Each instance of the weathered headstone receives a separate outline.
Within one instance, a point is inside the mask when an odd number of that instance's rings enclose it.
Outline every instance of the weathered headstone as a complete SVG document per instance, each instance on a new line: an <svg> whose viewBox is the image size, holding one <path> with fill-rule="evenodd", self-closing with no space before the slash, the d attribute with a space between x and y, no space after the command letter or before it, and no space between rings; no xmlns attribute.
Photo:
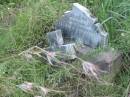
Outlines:
<svg viewBox="0 0 130 97"><path fill-rule="evenodd" d="M84 44L89 46L95 48L99 46L106 46L108 42L108 32L107 34L100 23L97 23L97 18L93 17L89 10L83 6L77 3L75 3L74 2L73 7L71 11L67 11L63 17L62 15L62 18L56 23L55 28L57 29L61 29L63 32L63 37L66 38L70 38L71 40L75 40L76 42L78 41L82 41L83 43Z"/></svg>

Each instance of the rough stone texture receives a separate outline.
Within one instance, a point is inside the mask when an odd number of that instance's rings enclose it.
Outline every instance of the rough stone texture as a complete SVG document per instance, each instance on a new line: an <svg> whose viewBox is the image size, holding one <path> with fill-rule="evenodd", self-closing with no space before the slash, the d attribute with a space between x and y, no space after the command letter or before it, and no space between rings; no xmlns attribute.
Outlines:
<svg viewBox="0 0 130 97"><path fill-rule="evenodd" d="M63 45L64 41L63 39L61 30L57 30L52 32L47 33L48 41L51 47L58 47L62 45Z"/></svg>
<svg viewBox="0 0 130 97"><path fill-rule="evenodd" d="M99 23L97 23L97 18L96 18L93 16L92 15L88 9L77 3L75 3L74 2L73 7L71 11L67 11L63 17L62 15L62 17L57 23L55 27L57 29L61 29L63 32L63 36L71 39L72 40L83 42L83 44L87 45L94 48L98 47L99 45L102 46L106 46L108 42L108 33L105 32L101 24Z"/></svg>

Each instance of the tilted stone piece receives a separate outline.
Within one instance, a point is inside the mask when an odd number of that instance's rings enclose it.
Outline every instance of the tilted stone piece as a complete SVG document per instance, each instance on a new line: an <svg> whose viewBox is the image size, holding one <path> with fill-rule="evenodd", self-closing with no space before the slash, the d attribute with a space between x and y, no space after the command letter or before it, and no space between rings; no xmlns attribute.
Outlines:
<svg viewBox="0 0 130 97"><path fill-rule="evenodd" d="M67 60L70 59L75 59L76 57L75 44L73 43L69 43L71 44L61 45L59 48L60 53L61 52L63 59Z"/></svg>
<svg viewBox="0 0 130 97"><path fill-rule="evenodd" d="M48 41L50 46L56 48L60 46L61 45L63 45L64 41L63 39L61 30L57 30L52 32L47 33L47 35Z"/></svg>
<svg viewBox="0 0 130 97"><path fill-rule="evenodd" d="M76 53L74 47L75 44L73 43L70 44L62 45L60 48L62 52L68 55L75 55Z"/></svg>
<svg viewBox="0 0 130 97"><path fill-rule="evenodd" d="M96 18L92 15L88 9L81 5L77 3L75 3L74 2L73 7L71 11L67 11L56 24L55 27L55 29L61 29L63 33L63 37L65 38L69 38L77 42L78 41L83 42L83 44L87 45L93 48L95 48L99 46L107 46L108 42L108 32L107 34L100 23L97 23L97 18Z"/></svg>

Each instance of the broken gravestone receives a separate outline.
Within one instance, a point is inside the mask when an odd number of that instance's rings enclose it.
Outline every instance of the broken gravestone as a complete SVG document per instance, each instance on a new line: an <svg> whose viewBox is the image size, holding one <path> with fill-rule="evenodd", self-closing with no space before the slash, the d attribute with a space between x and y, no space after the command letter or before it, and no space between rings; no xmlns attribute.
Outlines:
<svg viewBox="0 0 130 97"><path fill-rule="evenodd" d="M86 49L87 47L89 51L90 49L88 48L96 48L100 46L105 47L107 46L108 42L108 33L106 33L101 24L97 22L97 18L96 18L92 15L88 9L81 5L77 3L75 3L74 2L73 7L71 11L64 12L66 13L59 19L55 25L55 27L56 31L50 32L47 35L50 46L53 50L56 50L62 47L63 44L67 49L70 48L66 44L70 43L83 44L86 50L87 53L87 49ZM71 51L70 54L72 54Z"/></svg>
<svg viewBox="0 0 130 97"><path fill-rule="evenodd" d="M100 47L105 48L103 47L107 48L108 44L108 34L104 29L102 25L102 24L97 21L97 18L94 17L88 9L81 5L77 3L74 3L72 9L72 10L65 12L65 14L56 22L55 27L56 30L47 34L49 45L50 43L50 49L53 51L58 51L65 55L70 56L72 57L66 58L66 57L64 58L68 60L70 59L74 59L76 55L79 57L82 55L83 55L90 52L96 48ZM114 71L118 71L121 64L119 63L121 59L121 54L115 51L114 53L110 48L110 50L103 52L105 51L100 52L97 56L90 58L92 59L85 60L91 62L97 67L103 71L108 72L109 75L113 73ZM114 74L116 74L115 72ZM116 65L117 64L119 65Z"/></svg>
<svg viewBox="0 0 130 97"><path fill-rule="evenodd" d="M66 58L63 59L74 59L76 54L75 47L74 49L75 44L74 43L64 44L64 40L63 39L61 30L58 30L54 31L47 33L48 41L50 45L49 51L50 50L51 51L55 51L59 52L63 54L62 56Z"/></svg>
<svg viewBox="0 0 130 97"><path fill-rule="evenodd" d="M61 29L63 33L62 33L64 38L71 39L69 40L74 40L76 42L81 42L86 45L90 47L95 48L99 46L107 46L108 42L108 32L107 34L100 23L98 23L97 18L96 18L92 15L88 9L81 5L77 3L75 3L74 2L73 7L71 11L67 11L61 18L62 19L58 20L55 26L56 29Z"/></svg>
<svg viewBox="0 0 130 97"><path fill-rule="evenodd" d="M50 46L56 48L64 44L64 43L61 30L57 30L52 32L47 33L49 44Z"/></svg>

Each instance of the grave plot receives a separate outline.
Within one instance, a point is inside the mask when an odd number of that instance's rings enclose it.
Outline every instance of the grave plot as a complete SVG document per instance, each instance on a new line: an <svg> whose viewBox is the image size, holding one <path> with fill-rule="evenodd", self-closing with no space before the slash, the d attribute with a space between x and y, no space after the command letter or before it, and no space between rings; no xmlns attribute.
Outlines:
<svg viewBox="0 0 130 97"><path fill-rule="evenodd" d="M81 57L86 55L90 58L85 58L83 59L94 64L97 69L101 69L99 70L103 72L98 74L103 75L105 74L109 75L112 79L119 69L121 65L121 54L111 48L108 48L108 42L109 34L104 30L103 26L99 23L97 18L93 16L91 12L88 9L81 5L77 3L74 3L72 9L72 10L65 12L65 14L58 20L54 26L55 27L55 31L49 32L47 33L48 41L50 46L48 50L50 51L54 51L54 52L58 51L65 55L70 56L72 57L67 57L67 60L76 59L74 58ZM106 49L108 50L101 51L99 52L95 55L93 51L98 48ZM88 55L92 55L92 54L96 56L91 57ZM66 56L64 59L66 60Z"/></svg>

